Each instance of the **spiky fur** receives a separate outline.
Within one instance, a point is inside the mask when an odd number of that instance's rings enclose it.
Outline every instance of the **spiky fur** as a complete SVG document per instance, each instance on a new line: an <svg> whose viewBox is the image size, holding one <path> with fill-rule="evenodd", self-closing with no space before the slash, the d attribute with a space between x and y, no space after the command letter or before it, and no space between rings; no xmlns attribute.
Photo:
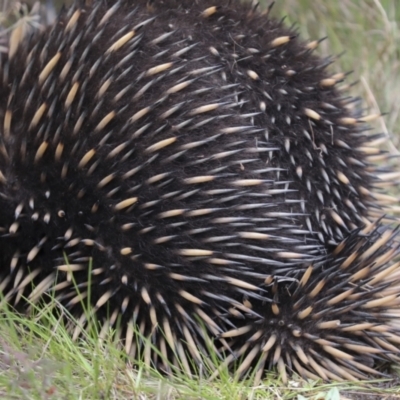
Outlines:
<svg viewBox="0 0 400 400"><path fill-rule="evenodd" d="M368 156L382 153L371 145L375 137L366 133L365 119L335 87L344 74L332 75L326 68L332 60L322 60L311 53L315 46L298 41L296 33L257 11L253 6L221 2L217 8L212 1L155 1L150 5L140 0L133 7L129 1L100 1L91 6L76 4L45 31L23 39L11 39L9 55L2 58L0 80L0 165L1 289L9 303L18 306L23 296L34 302L48 290L54 290L59 301L79 317L82 313L81 302L90 290L92 305L105 326L113 325L119 316L128 353L138 351L131 334L134 324L177 364L189 355L199 362L199 352L207 353L199 319L216 340L215 349L221 356L224 351L247 357L239 369L242 373L261 352L264 362L277 364L282 374L299 345L296 336L290 341L285 330L270 332L271 311L278 307L290 323L298 310L287 296L282 309L281 285L307 306L313 285L333 275L334 287L321 289L321 296L334 296L351 283L351 276L364 264L356 260L347 274L340 271L341 258L332 249L344 239L344 254L349 257L355 244L364 240L356 230L368 223L368 215L381 207L372 193L378 175ZM389 301L364 317L374 326L385 326L398 339L397 322L392 325L384 311L393 304ZM331 378L323 369L335 353L326 351L319 362L322 372L311 363L302 369L292 362L287 366L303 374ZM329 315L319 312L308 316L313 322L310 350L314 354L316 340L326 340L317 328ZM391 282L373 291L365 290L362 281L359 288L363 302L373 301L380 291L394 291ZM232 340L232 328L243 328L246 344L236 339L231 346L222 338ZM353 339L362 345L368 341L369 330ZM394 360L394 354L380 348L379 357ZM372 257L366 280L377 270ZM310 283L300 283L312 264ZM92 259L91 288L87 289L89 263ZM273 354L265 350L273 335L278 336L271 346ZM157 354L148 349L149 359L157 363ZM345 325L360 323L355 315ZM358 310L357 295L349 296ZM297 362L307 364L301 353ZM74 281L82 291L77 296ZM375 232L368 240L379 240Z"/></svg>

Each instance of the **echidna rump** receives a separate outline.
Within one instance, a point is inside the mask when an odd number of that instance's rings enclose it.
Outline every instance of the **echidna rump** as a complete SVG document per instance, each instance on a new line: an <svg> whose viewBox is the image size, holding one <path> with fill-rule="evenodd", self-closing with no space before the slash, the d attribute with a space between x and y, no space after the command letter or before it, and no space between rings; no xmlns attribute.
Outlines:
<svg viewBox="0 0 400 400"><path fill-rule="evenodd" d="M256 366L260 378L264 369L276 366L284 379L288 371L325 379L356 379L377 373L376 360L399 361L399 265L392 262L398 251L394 232L368 220L372 214L379 214L381 195L373 193L379 176L374 160L385 157L374 145L379 137L365 132L369 116L363 116L335 86L345 75L333 75L325 68L332 62L311 54L317 43L302 43L295 33L249 4L222 0L217 6L210 0L113 1L109 0L86 5L79 1L61 14L53 25L28 37L11 36L8 54L2 56L0 67L0 290L11 305L18 307L39 301L49 291L81 321L73 333L78 337L87 317L81 302L89 300L102 326L102 333L116 325L129 355L166 370L170 362L190 372L191 361L206 362L210 350L236 369L239 375ZM135 328L150 341L136 340Z"/></svg>

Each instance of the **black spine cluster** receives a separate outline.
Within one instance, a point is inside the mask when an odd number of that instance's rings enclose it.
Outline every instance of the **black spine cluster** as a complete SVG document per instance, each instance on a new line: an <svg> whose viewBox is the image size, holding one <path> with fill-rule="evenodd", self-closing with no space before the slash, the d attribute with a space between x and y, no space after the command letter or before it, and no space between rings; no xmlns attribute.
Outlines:
<svg viewBox="0 0 400 400"><path fill-rule="evenodd" d="M30 37L11 36L8 56L1 55L0 74L0 288L9 303L17 307L36 302L50 291L81 321L73 336L79 336L86 317L81 304L88 298L105 331L117 324L128 354L165 369L172 363L190 372L190 359L204 363L210 349L243 375L254 364L262 371L276 365L283 377L293 370L306 377L330 379L357 379L376 372L375 360L398 360L395 344L400 341L397 305L398 265L391 262L398 253L394 232L378 227L372 216L378 215L386 197L374 192L376 183L384 178L372 161L386 156L374 147L377 137L367 132L366 122L373 117L362 115L338 88L345 74L332 74L326 67L331 63L312 54L318 42L302 43L295 32L250 5L225 1L155 1L150 5L142 1L99 1L88 7L77 3L59 16L54 25ZM135 328L150 341L135 340Z"/></svg>

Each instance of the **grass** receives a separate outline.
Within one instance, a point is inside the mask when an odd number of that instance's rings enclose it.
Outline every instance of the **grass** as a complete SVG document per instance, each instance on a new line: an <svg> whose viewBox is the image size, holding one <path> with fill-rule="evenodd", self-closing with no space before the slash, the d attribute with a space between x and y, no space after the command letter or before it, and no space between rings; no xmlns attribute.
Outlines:
<svg viewBox="0 0 400 400"><path fill-rule="evenodd" d="M67 399L142 399L162 399L166 400L185 399L232 399L236 400L265 399L341 399L348 398L357 393L367 395L390 395L393 400L400 392L398 388L383 389L384 379L361 383L325 383L294 379L284 386L274 373L269 373L262 383L254 388L249 381L237 381L224 371L219 379L210 382L204 377L191 377L178 373L173 379L160 375L157 371L147 369L141 362L134 365L125 361L123 351L118 348L111 333L102 341L98 340L96 329L89 330L82 339L73 342L64 324L65 314L55 313L54 308L59 309L55 301L49 305L36 308L27 316L18 315L3 304L0 309L0 399L30 399L34 400Z"/></svg>
<svg viewBox="0 0 400 400"><path fill-rule="evenodd" d="M400 384L389 387L392 383L382 380L354 383L327 383L307 381L295 377L285 386L274 373L268 374L260 386L254 387L247 381L237 382L225 372L219 380L210 382L205 378L192 378L181 374L172 379L160 375L155 371L146 370L142 364L133 365L124 361L123 354L109 334L101 344L94 328L81 340L73 342L63 322L53 311L59 307L54 304L33 310L29 316L21 316L11 311L3 304L0 308L0 398L5 399L208 399L248 400L253 399L331 399L400 399ZM375 128L390 137L389 151L397 155L400 141L400 6L397 0L278 0L273 9L273 15L280 17L286 15L286 24L296 23L303 38L317 39L328 36L317 49L320 55L342 54L331 68L333 72L344 71L354 71L346 81L351 82L358 80L358 84L350 88L352 95L363 97L365 106L369 111L387 114L376 122Z"/></svg>

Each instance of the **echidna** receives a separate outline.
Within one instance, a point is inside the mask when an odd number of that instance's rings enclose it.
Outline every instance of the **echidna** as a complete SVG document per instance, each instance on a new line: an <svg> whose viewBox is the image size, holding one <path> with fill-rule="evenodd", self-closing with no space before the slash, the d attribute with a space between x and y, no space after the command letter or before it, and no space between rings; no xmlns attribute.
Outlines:
<svg viewBox="0 0 400 400"><path fill-rule="evenodd" d="M79 1L59 16L53 26L22 39L16 34L10 39L9 54L2 57L0 75L0 264L0 289L9 303L17 307L36 302L50 292L81 321L73 333L78 337L87 317L82 305L88 298L104 329L117 326L128 353L165 370L169 360L190 372L191 360L202 363L210 350L236 367L240 375L256 364L260 375L265 367L276 365L283 377L293 370L306 377L357 378L376 373L375 360L398 360L396 343L400 341L398 301L399 266L390 262L399 252L393 232L368 222L369 214L380 207L374 188L379 176L370 156L382 157L364 123L370 118L363 116L335 86L345 75L327 72L331 59L324 60L312 54L317 42L302 43L294 32L251 5L228 1L194 0L102 1L87 5ZM150 342L134 338L134 327Z"/></svg>

